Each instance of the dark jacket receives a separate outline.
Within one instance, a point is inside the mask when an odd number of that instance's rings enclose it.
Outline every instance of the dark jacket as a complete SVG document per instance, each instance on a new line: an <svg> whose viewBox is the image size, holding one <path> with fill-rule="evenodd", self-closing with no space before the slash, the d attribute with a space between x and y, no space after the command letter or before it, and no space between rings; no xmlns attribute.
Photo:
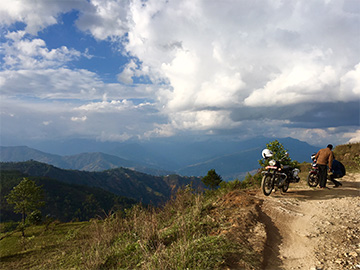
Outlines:
<svg viewBox="0 0 360 270"><path fill-rule="evenodd" d="M334 159L332 165L332 171L335 177L335 178L339 178L343 177L346 173L346 171L344 165L340 162Z"/></svg>

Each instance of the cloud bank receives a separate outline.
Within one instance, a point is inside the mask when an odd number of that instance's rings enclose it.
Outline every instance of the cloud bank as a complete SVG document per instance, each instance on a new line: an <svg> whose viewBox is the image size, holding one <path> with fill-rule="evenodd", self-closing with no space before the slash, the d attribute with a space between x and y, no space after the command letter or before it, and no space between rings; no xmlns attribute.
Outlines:
<svg viewBox="0 0 360 270"><path fill-rule="evenodd" d="M258 135L291 136L313 143L323 143L326 139L341 143L356 140L359 130L360 62L359 42L360 6L357 1L349 0L282 1L274 0L263 1L147 0L142 0L34 1L23 0L0 4L0 22L2 26L0 86L2 98L2 122L7 133L13 135L22 130L22 114L29 121L39 122L42 132L33 130L34 137L45 137L55 133L64 136L86 136L108 140L124 140L132 137L173 136L180 132L199 132L205 134L230 134L241 137ZM75 11L77 15L72 27L99 42L110 44L126 59L126 64L120 63L113 76L118 82L106 83L100 75L83 67L76 67L76 62L87 57L87 53L65 45L48 49L46 41L37 36L48 27L62 23L61 15ZM10 28L19 21L25 25L21 30ZM53 113L45 112L50 105ZM32 115L25 113L26 107Z"/></svg>

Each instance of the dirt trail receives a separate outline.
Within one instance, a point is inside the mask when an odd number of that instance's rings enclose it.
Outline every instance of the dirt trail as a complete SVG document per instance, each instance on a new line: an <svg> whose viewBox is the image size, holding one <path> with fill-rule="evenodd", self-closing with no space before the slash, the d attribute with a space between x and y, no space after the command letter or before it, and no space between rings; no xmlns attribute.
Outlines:
<svg viewBox="0 0 360 270"><path fill-rule="evenodd" d="M266 240L264 253L263 269L309 269L313 270L328 269L360 269L360 173L346 175L341 181L343 186L334 189L333 183L327 183L328 189L323 190L308 187L303 179L299 184L291 184L287 193L276 192L267 197L259 192L256 197L262 201L260 208L260 218L265 227L267 237Z"/></svg>

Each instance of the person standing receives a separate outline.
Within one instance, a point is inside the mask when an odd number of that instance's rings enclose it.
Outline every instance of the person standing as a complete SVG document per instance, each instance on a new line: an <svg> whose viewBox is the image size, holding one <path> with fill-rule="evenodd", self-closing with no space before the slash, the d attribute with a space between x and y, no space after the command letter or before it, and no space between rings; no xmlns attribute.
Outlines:
<svg viewBox="0 0 360 270"><path fill-rule="evenodd" d="M319 174L320 186L322 189L326 188L327 175L327 171L331 172L332 168L332 165L334 157L332 150L333 147L330 143L326 148L320 149L315 156L319 170Z"/></svg>

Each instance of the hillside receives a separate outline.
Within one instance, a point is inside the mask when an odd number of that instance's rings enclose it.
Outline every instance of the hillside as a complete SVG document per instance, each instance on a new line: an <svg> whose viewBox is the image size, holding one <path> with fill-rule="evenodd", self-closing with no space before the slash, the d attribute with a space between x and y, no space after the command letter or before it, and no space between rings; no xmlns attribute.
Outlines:
<svg viewBox="0 0 360 270"><path fill-rule="evenodd" d="M0 170L0 176L1 204L0 218L1 222L12 221L19 221L22 215L13 213L13 207L8 204L5 197L11 190L15 186L25 177L34 181L39 186L41 186L44 193L45 206L41 209L43 217L48 216L62 222L68 222L74 220L78 220L83 221L98 217L103 217L108 213L112 211L121 211L130 207L138 202L134 200L116 195L114 193L106 191L100 188L69 184L52 179L48 177L32 177L24 173L18 171Z"/></svg>
<svg viewBox="0 0 360 270"><path fill-rule="evenodd" d="M159 177L146 174L123 168L119 168L100 172L92 172L72 170L64 170L51 165L34 161L28 161L24 162L4 162L0 163L0 171L18 171L24 174L35 177L46 177L70 184L83 185L91 187L98 187L118 195L133 199L146 204L152 203L157 204L161 203L169 199L174 190L178 187L192 183L196 188L202 186L201 179L193 177L181 177L176 175Z"/></svg>
<svg viewBox="0 0 360 270"><path fill-rule="evenodd" d="M352 172L356 171L354 172L360 171L360 143L349 143L351 144L347 144L336 146L334 149L334 155L336 159L342 162L345 166L347 171Z"/></svg>
<svg viewBox="0 0 360 270"><path fill-rule="evenodd" d="M345 269L357 269L360 264L359 231L360 217L358 213L360 200L360 169L349 173L339 181L344 185L336 189L329 183L329 189L323 190L308 187L306 181L309 164L302 164L301 181L291 185L286 193L276 191L267 197L263 195L258 187L258 177L248 177L243 181L223 182L218 190L198 193L189 187L178 191L176 195L163 206L159 208L134 207L123 215L112 215L105 219L83 223L52 224L51 230L44 230L44 225L28 228L28 239L21 242L19 231L8 235L0 241L1 254L0 267L6 269L52 269L56 268L69 269L243 269ZM342 153L336 151L337 158L347 166L353 162L357 163L357 145L344 145L334 150L352 148ZM339 157L348 157L349 163Z"/></svg>

